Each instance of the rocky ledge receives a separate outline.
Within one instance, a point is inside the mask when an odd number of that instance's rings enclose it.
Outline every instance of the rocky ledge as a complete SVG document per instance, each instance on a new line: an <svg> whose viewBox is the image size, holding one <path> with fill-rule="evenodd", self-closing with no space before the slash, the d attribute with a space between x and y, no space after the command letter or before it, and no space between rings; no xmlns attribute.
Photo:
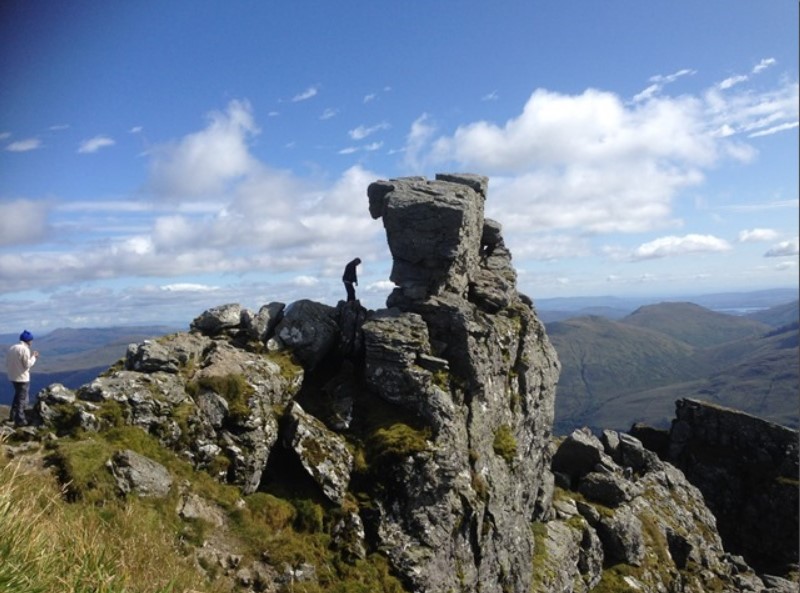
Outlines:
<svg viewBox="0 0 800 593"><path fill-rule="evenodd" d="M324 510L331 548L347 563L380 554L407 591L423 593L566 591L787 591L788 580L762 580L742 558L727 554L702 495L675 466L659 458L630 435L607 432L598 438L582 430L560 440L551 435L559 362L530 298L517 292L515 274L499 223L483 217L489 180L476 175L447 174L430 181L419 177L377 181L367 188L370 215L383 220L393 260L391 278L396 287L383 310L367 312L357 301L330 306L310 301L265 304L257 313L229 303L205 312L192 322L190 331L130 346L125 360L76 392L54 384L41 393L35 410L42 430L58 438L102 432L121 426L137 426L194 466L246 494L304 489ZM282 592L299 579L314 584L318 569L310 564L271 566L264 557L246 565L210 561L208 546L198 551L204 571L236 574L234 589ZM156 497L178 487L164 467L134 451L120 450L106 463L122 494ZM202 517L220 530L227 523L223 513L195 495L186 495L176 511L182 518Z"/></svg>

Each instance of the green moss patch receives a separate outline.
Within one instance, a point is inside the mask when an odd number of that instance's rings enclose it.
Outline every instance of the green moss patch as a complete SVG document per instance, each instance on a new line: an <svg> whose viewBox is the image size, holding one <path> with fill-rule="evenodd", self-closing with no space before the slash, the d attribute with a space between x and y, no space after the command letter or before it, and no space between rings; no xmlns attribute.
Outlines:
<svg viewBox="0 0 800 593"><path fill-rule="evenodd" d="M508 425L501 425L496 431L494 436L493 447L494 452L505 460L510 465L513 461L517 452L517 443L512 430Z"/></svg>

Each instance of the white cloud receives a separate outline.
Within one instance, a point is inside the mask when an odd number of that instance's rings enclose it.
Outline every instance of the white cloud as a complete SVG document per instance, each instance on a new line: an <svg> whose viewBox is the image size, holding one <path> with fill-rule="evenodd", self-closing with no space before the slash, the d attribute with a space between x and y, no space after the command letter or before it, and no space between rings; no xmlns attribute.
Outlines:
<svg viewBox="0 0 800 593"><path fill-rule="evenodd" d="M38 149L42 146L42 141L38 138L29 138L12 142L6 146L6 150L10 152L26 152Z"/></svg>
<svg viewBox="0 0 800 593"><path fill-rule="evenodd" d="M710 235L689 234L682 237L676 236L665 236L639 246L631 252L630 257L632 261L661 258L699 253L709 253L729 251L731 247L727 241Z"/></svg>
<svg viewBox="0 0 800 593"><path fill-rule="evenodd" d="M359 148L357 147L350 146L339 150L338 154L343 155L354 154L352 153L358 152Z"/></svg>
<svg viewBox="0 0 800 593"><path fill-rule="evenodd" d="M9 132L1 132L0 135L0 140L5 140L11 137L11 133Z"/></svg>
<svg viewBox="0 0 800 593"><path fill-rule="evenodd" d="M369 127L361 125L353 129L348 132L349 136L354 140L361 140L379 131L385 130L390 128L390 125L386 122L382 122L380 123Z"/></svg>
<svg viewBox="0 0 800 593"><path fill-rule="evenodd" d="M427 113L423 113L412 124L409 132L406 138L404 160L407 167L414 171L418 171L422 166L420 159L423 155L423 151L436 131L436 127L431 123L431 118Z"/></svg>
<svg viewBox="0 0 800 593"><path fill-rule="evenodd" d="M747 230L743 230L738 234L738 242L755 242L772 241L779 235L774 229L757 228Z"/></svg>
<svg viewBox="0 0 800 593"><path fill-rule="evenodd" d="M292 102L299 102L307 100L312 98L318 94L318 86L312 86L300 93L299 93L292 98Z"/></svg>
<svg viewBox="0 0 800 593"><path fill-rule="evenodd" d="M243 176L257 168L257 164L249 152L248 143L251 138L259 133L249 102L233 100L229 103L225 112L213 112L208 115L209 123L205 129L188 135L177 142L156 147L152 151L150 184L155 192L166 197L183 197L196 198L223 191L228 183Z"/></svg>
<svg viewBox="0 0 800 593"><path fill-rule="evenodd" d="M372 101L378 96L374 93L370 93L370 94L365 95L363 99L363 103L368 103Z"/></svg>
<svg viewBox="0 0 800 593"><path fill-rule="evenodd" d="M38 201L20 199L7 202L0 202L0 246L17 245L35 243L47 235L48 228L47 223L49 208L48 204Z"/></svg>
<svg viewBox="0 0 800 593"><path fill-rule="evenodd" d="M481 98L481 101L495 101L499 99L499 94L497 90L494 90L489 93L485 95Z"/></svg>
<svg viewBox="0 0 800 593"><path fill-rule="evenodd" d="M763 255L766 257L777 257L796 256L800 253L799 242L797 236L793 239L781 242L774 246Z"/></svg>
<svg viewBox="0 0 800 593"><path fill-rule="evenodd" d="M301 275L294 278L293 282L296 286L309 287L317 285L319 283L319 279L315 277L305 275Z"/></svg>
<svg viewBox="0 0 800 593"><path fill-rule="evenodd" d="M319 117L320 120L326 120L330 119L334 117L338 114L338 110L336 109L330 108L326 108L323 112Z"/></svg>
<svg viewBox="0 0 800 593"><path fill-rule="evenodd" d="M759 73L768 68L776 64L776 60L773 58L764 58L753 68L752 73L755 74Z"/></svg>
<svg viewBox="0 0 800 593"><path fill-rule="evenodd" d="M115 144L115 141L109 137L100 135L83 141L78 148L78 153L85 154L96 152L102 148L111 146Z"/></svg>
<svg viewBox="0 0 800 593"><path fill-rule="evenodd" d="M794 128L798 119L797 113L800 108L800 100L797 82L785 82L775 89L757 93L744 90L737 93L722 93L715 89L708 90L703 96L704 108L704 115L710 126L717 130L725 124L740 134L756 137L762 132L771 134L781 130Z"/></svg>
<svg viewBox="0 0 800 593"><path fill-rule="evenodd" d="M129 131L129 133L134 134L138 134L142 132L143 131L143 127L141 126L133 126Z"/></svg>
<svg viewBox="0 0 800 593"><path fill-rule="evenodd" d="M370 292L387 292L393 290L396 286L393 281L387 280L381 280L368 284L363 290Z"/></svg>
<svg viewBox="0 0 800 593"><path fill-rule="evenodd" d="M67 124L57 124L49 127L49 130L54 131L62 131L70 128L71 127Z"/></svg>
<svg viewBox="0 0 800 593"><path fill-rule="evenodd" d="M671 74L665 75L656 75L650 78L649 82L653 83L633 97L633 102L636 103L652 99L661 92L665 85L672 83L682 77L695 74L696 70L687 69L683 69Z"/></svg>
<svg viewBox="0 0 800 593"><path fill-rule="evenodd" d="M591 89L573 96L540 89L534 91L520 113L501 124L479 120L459 126L452 134L438 136L426 115L414 122L407 138L405 161L411 172L446 166L490 175L493 199L486 206L519 231L574 229L592 233L637 232L682 225L674 217L672 203L679 192L702 183L706 173L725 158L748 164L757 156L756 148L741 140L744 133L762 133L779 125L787 126L797 121L798 96L797 83L783 83L777 88L757 93L744 88L723 94L713 88L698 96L656 97L656 88L648 99L628 104L615 94ZM689 69L651 79L658 86L695 73Z"/></svg>
<svg viewBox="0 0 800 593"><path fill-rule="evenodd" d="M796 128L800 125L800 122L796 121L780 124L770 128L749 134L748 137L751 138L766 136L774 134L780 132Z"/></svg>
<svg viewBox="0 0 800 593"><path fill-rule="evenodd" d="M749 76L743 75L735 75L724 80L718 84L718 88L722 90L726 90L731 88L736 85L747 81Z"/></svg>
<svg viewBox="0 0 800 593"><path fill-rule="evenodd" d="M190 283L175 283L161 286L160 289L167 292L179 292L184 293L201 292L211 292L219 290L219 286L214 286L202 284Z"/></svg>

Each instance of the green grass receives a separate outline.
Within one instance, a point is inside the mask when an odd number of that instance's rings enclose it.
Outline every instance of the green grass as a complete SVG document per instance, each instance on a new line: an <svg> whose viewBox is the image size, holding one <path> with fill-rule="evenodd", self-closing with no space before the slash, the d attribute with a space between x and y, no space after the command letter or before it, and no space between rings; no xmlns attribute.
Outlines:
<svg viewBox="0 0 800 593"><path fill-rule="evenodd" d="M14 464L0 461L0 590L9 593L168 593L192 590L205 593L222 591L208 583L177 550L172 534L163 530L160 514L137 500L107 500L103 506L82 504L78 505L67 503L57 483L49 472L25 473Z"/></svg>
<svg viewBox="0 0 800 593"><path fill-rule="evenodd" d="M228 402L228 415L236 421L244 421L250 416L249 398L256 392L247 381L245 377L239 374L232 374L223 376L202 376L186 385L186 390L193 398L204 389L215 392Z"/></svg>
<svg viewBox="0 0 800 593"><path fill-rule="evenodd" d="M494 437L493 446L494 452L505 460L508 464L512 464L517 452L517 443L512 430L508 425L501 425L496 431Z"/></svg>

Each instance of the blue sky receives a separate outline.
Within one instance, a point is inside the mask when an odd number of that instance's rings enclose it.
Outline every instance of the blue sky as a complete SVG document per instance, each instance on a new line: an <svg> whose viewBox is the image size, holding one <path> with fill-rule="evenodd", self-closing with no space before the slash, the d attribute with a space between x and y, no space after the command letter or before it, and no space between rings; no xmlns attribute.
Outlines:
<svg viewBox="0 0 800 593"><path fill-rule="evenodd" d="M345 295L339 277L346 261L361 256L359 296L368 307L382 307L390 290L390 259L381 222L369 217L366 186L375 179L449 172L472 172L490 176L487 215L501 222L519 274L519 288L533 298L598 295L673 295L798 286L798 3L794 0L628 0L367 2L144 0L136 2L4 0L0 14L0 333L74 326L188 322L209 306L235 301L255 309L268 302L308 298L334 304Z"/></svg>

